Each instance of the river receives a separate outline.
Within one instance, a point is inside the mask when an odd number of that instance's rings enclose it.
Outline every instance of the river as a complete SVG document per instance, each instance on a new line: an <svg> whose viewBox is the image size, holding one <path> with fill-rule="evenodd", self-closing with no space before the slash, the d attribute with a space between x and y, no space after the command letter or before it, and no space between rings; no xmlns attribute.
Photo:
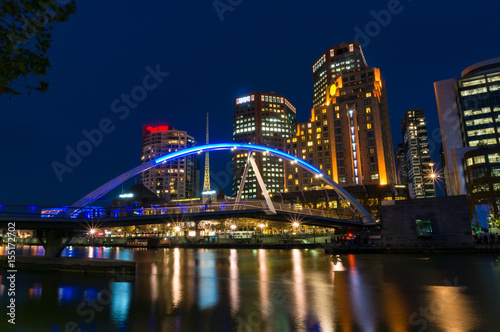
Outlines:
<svg viewBox="0 0 500 332"><path fill-rule="evenodd" d="M38 273L17 272L16 279L16 325L7 324L7 315L0 318L0 331L451 331L500 331L500 258L493 255L438 254L429 256L421 255L372 254L329 256L319 249L274 250L270 249L163 249L153 250L95 247L70 247L63 252L63 256L110 258L137 261L137 276L88 276L48 272ZM0 303L4 313L9 302L7 272L1 271ZM16 255L43 255L42 247L19 247Z"/></svg>

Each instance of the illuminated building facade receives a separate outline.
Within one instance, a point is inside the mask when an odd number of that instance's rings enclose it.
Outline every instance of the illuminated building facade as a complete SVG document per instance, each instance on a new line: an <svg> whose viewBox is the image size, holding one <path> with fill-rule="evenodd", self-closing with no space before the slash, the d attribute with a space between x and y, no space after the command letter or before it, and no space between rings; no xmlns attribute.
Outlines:
<svg viewBox="0 0 500 332"><path fill-rule="evenodd" d="M401 124L402 135L404 143L404 153L407 163L407 171L409 191L411 198L422 198L435 197L434 179L429 177L433 171L430 155L428 139L424 111L423 109L415 109L413 110L407 110L404 115Z"/></svg>
<svg viewBox="0 0 500 332"><path fill-rule="evenodd" d="M379 69L367 67L359 44L351 43L338 46L353 52L344 54L344 58L356 59L354 67L339 71L336 77L327 79L327 85L320 88L325 97L316 100L316 106L312 110L311 119L307 122L299 124L296 136L287 140L286 145L287 153L297 156L316 166L343 187L363 185L383 185L396 183L394 161L394 154L385 86ZM286 168L286 191L308 190L323 186L322 181L289 164ZM321 70L323 64L315 70Z"/></svg>
<svg viewBox="0 0 500 332"><path fill-rule="evenodd" d="M233 142L255 144L282 150L287 139L295 135L296 129L296 108L283 96L274 93L254 92L245 96L235 99L233 123ZM270 195L284 191L284 161L280 157L259 154L255 154L256 162ZM233 175L232 182L232 188L233 196L236 196L247 161L247 152L233 153L232 166ZM255 175L250 167L241 198L262 198Z"/></svg>
<svg viewBox="0 0 500 332"><path fill-rule="evenodd" d="M454 78L436 82L434 84L444 150L445 162L444 175L447 195L455 195L466 194L466 186L462 161L464 153L481 143L483 145L492 145L499 144L500 136L500 57L483 61L466 68L458 79Z"/></svg>
<svg viewBox="0 0 500 332"><path fill-rule="evenodd" d="M343 73L349 72L355 70L368 67L360 44L356 42L352 42L343 44L330 48L315 62L312 68L313 74L314 97L312 103L314 107L322 106L326 101L326 95L327 87L334 83L337 77Z"/></svg>
<svg viewBox="0 0 500 332"><path fill-rule="evenodd" d="M189 156L187 157L165 162L140 174L141 176L141 183L147 188L160 197L168 201L178 199L194 198L199 196L199 166L196 156ZM141 159L143 164L166 154L191 147L197 144L195 139L184 131L177 130L170 126L154 126L144 125L143 130L142 155Z"/></svg>

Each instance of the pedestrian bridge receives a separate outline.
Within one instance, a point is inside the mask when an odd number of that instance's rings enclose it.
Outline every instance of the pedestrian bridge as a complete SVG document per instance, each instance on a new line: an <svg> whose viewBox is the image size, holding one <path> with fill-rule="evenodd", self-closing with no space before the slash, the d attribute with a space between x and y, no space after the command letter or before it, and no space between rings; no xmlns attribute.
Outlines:
<svg viewBox="0 0 500 332"><path fill-rule="evenodd" d="M272 202L275 213L270 210L266 201L252 200L251 201L229 202L222 202L207 204L168 206L161 206L146 208L89 208L78 209L79 213L68 216L66 211L75 209L70 207L46 207L3 205L0 211L0 228L6 228L9 222L16 222L16 229L35 230L88 230L90 226L102 228L132 226L178 222L196 222L207 220L249 218L264 220L279 221L292 223L297 222L304 225L327 227L359 227L363 226L362 219L354 215L346 215L338 214L333 210L328 211L299 207L287 204Z"/></svg>

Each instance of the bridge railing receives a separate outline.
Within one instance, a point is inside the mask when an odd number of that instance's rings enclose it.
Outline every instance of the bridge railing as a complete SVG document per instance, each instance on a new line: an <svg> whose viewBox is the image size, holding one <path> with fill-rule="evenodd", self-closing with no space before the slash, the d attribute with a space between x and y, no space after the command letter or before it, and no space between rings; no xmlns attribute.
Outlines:
<svg viewBox="0 0 500 332"><path fill-rule="evenodd" d="M120 208L86 207L82 208L60 207L38 206L6 205L0 205L0 216L12 216L62 218L68 218L66 211L77 211L70 217L76 219L112 218L146 216L175 215L209 213L229 211L250 210L268 210L269 208L266 201L254 200L256 201L225 202L206 204L171 206L157 206L145 208L124 207ZM273 203L275 209L279 211L300 215L307 215L358 222L360 221L358 217L353 215L345 215L336 213L335 210L322 210L281 203Z"/></svg>

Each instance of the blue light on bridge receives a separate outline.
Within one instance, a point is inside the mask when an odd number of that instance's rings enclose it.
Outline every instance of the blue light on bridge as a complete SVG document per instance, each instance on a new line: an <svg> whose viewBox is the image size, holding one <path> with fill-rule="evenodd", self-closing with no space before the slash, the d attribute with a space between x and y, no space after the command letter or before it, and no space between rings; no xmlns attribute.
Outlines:
<svg viewBox="0 0 500 332"><path fill-rule="evenodd" d="M279 156L290 161L298 163L307 169L316 174L323 174L320 170L298 158L281 151L274 149L266 147L256 145L248 144L242 144L234 143L232 144L214 144L203 146L194 147L178 151L156 159L155 162L157 164L174 159L186 156L198 152L207 152L221 150L248 150L257 151L261 152L268 153Z"/></svg>

